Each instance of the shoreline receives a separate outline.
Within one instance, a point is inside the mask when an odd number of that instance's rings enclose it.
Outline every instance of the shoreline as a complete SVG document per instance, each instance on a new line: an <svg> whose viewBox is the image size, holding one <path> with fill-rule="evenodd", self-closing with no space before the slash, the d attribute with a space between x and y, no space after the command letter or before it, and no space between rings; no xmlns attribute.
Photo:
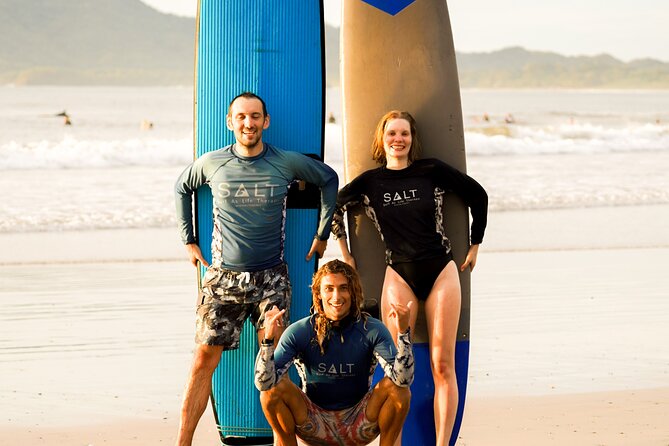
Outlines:
<svg viewBox="0 0 669 446"><path fill-rule="evenodd" d="M481 247L482 252L522 252L657 248L669 248L669 233L663 226L669 211L669 204L652 205L490 212L485 240ZM0 246L6 247L0 253L0 266L31 264L132 262L177 261L185 259L185 251L175 228L159 227L155 228L119 229L90 229L77 231L0 233ZM329 240L325 258L335 258L339 254L335 241Z"/></svg>

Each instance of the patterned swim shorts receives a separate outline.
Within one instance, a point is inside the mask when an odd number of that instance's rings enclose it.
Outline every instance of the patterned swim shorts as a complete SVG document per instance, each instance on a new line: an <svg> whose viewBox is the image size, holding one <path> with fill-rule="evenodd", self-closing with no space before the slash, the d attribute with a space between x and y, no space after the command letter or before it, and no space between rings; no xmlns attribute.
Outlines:
<svg viewBox="0 0 669 446"><path fill-rule="evenodd" d="M237 349L244 321L249 317L257 330L263 327L266 310L274 306L280 309L290 309L291 289L286 263L282 263L275 267L255 272L240 272L214 266L209 267L203 278L200 293L200 304L197 309L196 334L195 339L198 344L223 346L225 350ZM288 310L284 315L284 324L289 322Z"/></svg>
<svg viewBox="0 0 669 446"><path fill-rule="evenodd" d="M366 416L367 403L372 394L371 389L355 406L341 410L325 410L315 404L303 393L304 400L307 407L307 420L302 424L296 427L296 435L307 444L315 446L360 446L369 444L381 433L377 422L370 422Z"/></svg>

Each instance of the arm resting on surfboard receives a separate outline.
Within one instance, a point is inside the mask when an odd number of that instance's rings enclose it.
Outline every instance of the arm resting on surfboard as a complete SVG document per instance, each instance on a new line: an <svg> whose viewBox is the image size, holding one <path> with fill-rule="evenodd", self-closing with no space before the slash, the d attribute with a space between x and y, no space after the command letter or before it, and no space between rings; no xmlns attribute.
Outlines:
<svg viewBox="0 0 669 446"><path fill-rule="evenodd" d="M294 164L296 177L319 187L321 203L320 219L316 235L318 240L327 242L330 234L331 223L335 209L337 198L337 192L339 183L337 174L332 168L322 162L299 153L289 152L288 155L297 158Z"/></svg>
<svg viewBox="0 0 669 446"><path fill-rule="evenodd" d="M472 215L471 232L471 245L479 245L483 240L485 230L487 223L488 196L485 190L476 180L445 163L435 159L433 162L435 167L434 172L435 183L446 190L451 190L461 198L465 205L469 207Z"/></svg>
<svg viewBox="0 0 669 446"><path fill-rule="evenodd" d="M184 244L190 244L196 242L193 220L192 200L195 190L206 183L207 179L207 174L206 169L209 156L205 155L196 160L184 170L177 180L174 189L175 193L176 213L177 221L181 238Z"/></svg>
<svg viewBox="0 0 669 446"><path fill-rule="evenodd" d="M310 250L306 256L305 260L310 261L313 255L316 254L318 259L322 258L324 254L325 250L327 246L327 240L320 240L317 235L313 241Z"/></svg>
<svg viewBox="0 0 669 446"><path fill-rule="evenodd" d="M464 271L468 266L472 272L476 264L477 257L479 245L475 244L470 246L465 260L461 266L459 270Z"/></svg>
<svg viewBox="0 0 669 446"><path fill-rule="evenodd" d="M188 257L192 265L197 267L198 260L204 267L208 267L209 265L208 261L204 257L198 244L194 243L189 243L185 245Z"/></svg>
<svg viewBox="0 0 669 446"><path fill-rule="evenodd" d="M356 206L362 203L363 197L360 191L357 190L357 186L360 184L359 177L340 189L337 195L337 202L332 221L332 233L335 239L346 238L346 229L344 221L344 217L348 209Z"/></svg>
<svg viewBox="0 0 669 446"><path fill-rule="evenodd" d="M332 221L332 233L334 238L338 240L343 261L356 269L356 262L349 249L347 238L344 216L348 210L363 203L365 198L357 188L361 182L358 177L341 189L338 194L337 199L337 204Z"/></svg>

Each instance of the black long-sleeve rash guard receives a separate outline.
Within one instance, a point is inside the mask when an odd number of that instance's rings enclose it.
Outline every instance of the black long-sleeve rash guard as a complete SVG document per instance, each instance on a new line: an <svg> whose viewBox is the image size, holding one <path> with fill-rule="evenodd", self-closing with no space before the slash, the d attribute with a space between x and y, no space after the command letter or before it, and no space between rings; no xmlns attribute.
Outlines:
<svg viewBox="0 0 669 446"><path fill-rule="evenodd" d="M445 234L444 217L447 211L444 200L446 193L452 192L461 198L472 213L471 244L478 244L482 242L487 222L488 197L482 186L472 178L445 163L435 159L423 159L414 162L404 169L394 170L382 167L364 172L339 191L332 229L335 238L346 237L343 219L346 210L361 204L379 232L386 246L386 262L390 264L434 258L450 251L450 242Z"/></svg>

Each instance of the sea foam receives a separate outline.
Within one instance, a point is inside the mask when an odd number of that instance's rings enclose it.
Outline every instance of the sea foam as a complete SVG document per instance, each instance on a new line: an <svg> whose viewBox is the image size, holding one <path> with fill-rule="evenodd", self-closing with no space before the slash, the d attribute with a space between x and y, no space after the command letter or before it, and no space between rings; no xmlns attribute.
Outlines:
<svg viewBox="0 0 669 446"><path fill-rule="evenodd" d="M53 141L43 140L35 142L23 143L12 141L0 145L0 170L19 169L46 169L113 168L133 166L161 166L184 165L192 160L192 139L169 139L139 138L108 140L79 139L69 136L64 136L61 140Z"/></svg>

